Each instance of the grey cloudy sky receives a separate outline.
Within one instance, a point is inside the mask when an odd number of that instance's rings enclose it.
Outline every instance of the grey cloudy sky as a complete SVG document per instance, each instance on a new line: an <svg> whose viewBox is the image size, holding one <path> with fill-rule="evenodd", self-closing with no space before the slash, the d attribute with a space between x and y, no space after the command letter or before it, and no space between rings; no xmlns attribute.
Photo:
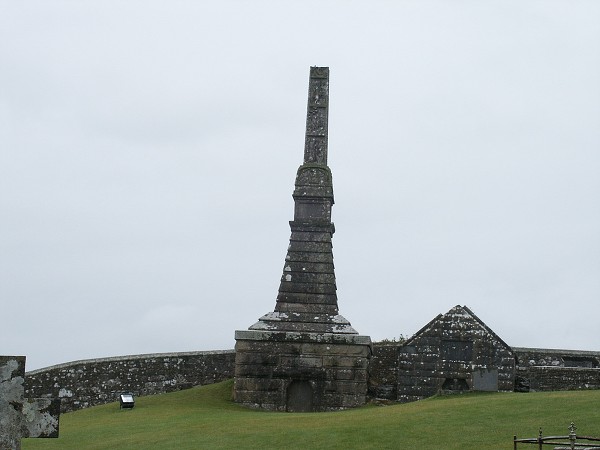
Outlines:
<svg viewBox="0 0 600 450"><path fill-rule="evenodd" d="M434 317L457 304L467 305L511 346L600 350L598 330L600 283L600 2L594 1L255 1L0 1L0 354L26 354L29 369L80 359L129 354L234 348L234 329L245 329L274 307L293 217L292 192L296 170L302 161L309 66L331 67L329 164L334 176L334 249L340 311L359 332L376 340L411 335Z"/></svg>

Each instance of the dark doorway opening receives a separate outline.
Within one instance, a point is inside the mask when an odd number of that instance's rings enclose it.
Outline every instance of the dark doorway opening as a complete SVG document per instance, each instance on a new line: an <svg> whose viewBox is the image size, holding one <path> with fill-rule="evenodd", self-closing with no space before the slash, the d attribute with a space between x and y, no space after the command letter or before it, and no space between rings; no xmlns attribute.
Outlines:
<svg viewBox="0 0 600 450"><path fill-rule="evenodd" d="M287 390L287 405L286 410L289 412L313 412L313 390L309 381L296 380L291 382Z"/></svg>
<svg viewBox="0 0 600 450"><path fill-rule="evenodd" d="M456 393L468 391L469 387L465 379L458 379L446 378L442 386L442 391L445 393Z"/></svg>

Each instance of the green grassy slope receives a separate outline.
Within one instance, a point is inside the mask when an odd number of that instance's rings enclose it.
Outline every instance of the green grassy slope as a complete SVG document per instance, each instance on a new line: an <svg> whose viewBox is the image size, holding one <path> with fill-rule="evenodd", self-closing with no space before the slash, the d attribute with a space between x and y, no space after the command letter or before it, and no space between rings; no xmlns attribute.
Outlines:
<svg viewBox="0 0 600 450"><path fill-rule="evenodd" d="M511 449L513 436L534 437L541 425L545 434L566 435L569 422L574 421L582 435L600 436L600 391L555 392L549 393L483 393L438 397L409 404L386 406L373 406L332 413L273 413L247 410L231 402L232 380L221 383L163 395L138 398L133 410L119 410L118 404L114 403L62 415L59 439L23 439L23 449L284 449L390 449L395 448L418 449ZM529 444L523 448L536 448Z"/></svg>

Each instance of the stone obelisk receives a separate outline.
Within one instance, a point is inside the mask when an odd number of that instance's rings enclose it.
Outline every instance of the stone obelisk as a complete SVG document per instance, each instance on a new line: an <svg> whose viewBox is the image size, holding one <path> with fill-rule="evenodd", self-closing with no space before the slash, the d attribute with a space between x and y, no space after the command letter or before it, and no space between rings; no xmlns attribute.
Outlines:
<svg viewBox="0 0 600 450"><path fill-rule="evenodd" d="M371 342L369 337L359 335L347 320L338 313L338 307L332 247L332 236L335 230L331 218L331 210L334 203L332 176L327 164L328 142L329 67L310 67L304 160L297 173L293 196L295 205L294 220L290 222L291 235L276 303L274 311L263 316L247 330L236 331L235 401L251 407L285 411L321 411L347 408L364 404L367 387L367 370Z"/></svg>

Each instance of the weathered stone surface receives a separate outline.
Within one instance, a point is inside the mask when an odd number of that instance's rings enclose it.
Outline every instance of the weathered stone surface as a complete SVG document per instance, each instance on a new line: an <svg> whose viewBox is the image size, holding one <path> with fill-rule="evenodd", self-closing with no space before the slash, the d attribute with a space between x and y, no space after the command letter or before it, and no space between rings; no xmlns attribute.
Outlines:
<svg viewBox="0 0 600 450"><path fill-rule="evenodd" d="M250 327L251 330L264 330L284 332L300 332L323 333L336 333L355 334L356 332L349 323L317 322L303 322L267 320L260 320Z"/></svg>
<svg viewBox="0 0 600 450"><path fill-rule="evenodd" d="M308 262L325 263L333 263L333 253L315 253L299 251L288 251L288 252L285 258L286 261L294 261L304 263Z"/></svg>
<svg viewBox="0 0 600 450"><path fill-rule="evenodd" d="M267 336L262 340L253 341L240 338L242 334L238 331L236 337L236 381L235 400L250 407L274 410L288 410L288 390L292 384L301 381L305 382L311 398L311 410L323 411L343 408L353 405L364 404L366 396L367 363L370 351L368 345L352 345L346 342L338 344L332 342L332 335L304 334L301 339L269 341ZM268 355L278 355L278 362L274 365L261 363L265 361L272 362ZM350 395L350 400L345 397L326 396L328 392ZM272 394L263 396L259 393L278 390L278 395ZM279 335L285 334L289 338L294 335L287 333L275 333ZM354 340L362 337L357 335L349 335ZM242 333L247 337L253 337L248 333ZM334 398L339 403L330 403ZM322 336L326 342L319 342Z"/></svg>
<svg viewBox="0 0 600 450"><path fill-rule="evenodd" d="M332 238L332 234L329 230L325 231L318 230L320 231L292 231L290 241L309 242L320 242L331 243Z"/></svg>
<svg viewBox="0 0 600 450"><path fill-rule="evenodd" d="M373 343L373 354L370 360L369 367L368 392L370 397L391 400L397 400L397 385L401 383L402 376L399 376L398 367L398 343L388 345Z"/></svg>
<svg viewBox="0 0 600 450"><path fill-rule="evenodd" d="M336 294L337 287L334 283L328 284L304 283L297 282L292 281L288 282L282 282L279 287L280 292L296 293L317 294Z"/></svg>
<svg viewBox="0 0 600 450"><path fill-rule="evenodd" d="M238 364L246 364L261 365L265 366L270 365L274 365L278 363L279 359L278 355L268 354L264 353L250 352L245 353L241 353L238 359Z"/></svg>
<svg viewBox="0 0 600 450"><path fill-rule="evenodd" d="M368 357L361 358L360 356L342 356L337 354L332 356L324 356L324 362L325 366L330 367L342 367L346 368L350 367L360 369L367 369L368 365Z"/></svg>
<svg viewBox="0 0 600 450"><path fill-rule="evenodd" d="M289 344L310 343L335 344L363 345L367 347L367 353L371 353L369 349L371 344L370 338L367 336L355 334L315 333L285 332L254 330L235 330L236 348L237 350L237 343L242 340L262 342L285 342Z"/></svg>
<svg viewBox="0 0 600 450"><path fill-rule="evenodd" d="M521 348L515 346L514 350L518 365L521 367L538 366L563 367L571 367L596 368L600 367L600 352L571 350L557 349Z"/></svg>
<svg viewBox="0 0 600 450"><path fill-rule="evenodd" d="M333 315L337 315L338 311L337 306L333 305L328 305L320 303L319 304L310 302L304 303L290 303L282 302L278 300L275 308L275 312L282 311L305 313L314 313L314 311L318 310L325 314Z"/></svg>
<svg viewBox="0 0 600 450"><path fill-rule="evenodd" d="M298 273L315 273L334 274L334 265L331 263L317 263L307 264L307 262L295 262L287 262L284 266L283 270L284 274L289 273L293 274Z"/></svg>
<svg viewBox="0 0 600 450"><path fill-rule="evenodd" d="M306 312L301 313L297 312L290 313L284 312L279 312L275 311L266 314L260 318L260 321L267 322L301 322L315 324L347 325L351 325L343 316L339 315L322 314Z"/></svg>
<svg viewBox="0 0 600 450"><path fill-rule="evenodd" d="M116 401L120 392L129 391L137 396L157 394L185 389L198 385L210 384L232 378L234 374L235 351L231 350L225 351L191 352L138 355L78 361L27 372L25 379L25 391L27 396L44 398L57 397L61 399L61 410L65 412Z"/></svg>
<svg viewBox="0 0 600 450"><path fill-rule="evenodd" d="M289 251L293 252L316 253L330 253L332 250L332 244L329 242L319 242L297 241L290 241L289 247Z"/></svg>
<svg viewBox="0 0 600 450"><path fill-rule="evenodd" d="M442 391L447 392L456 389L492 390L509 391L513 390L515 365L512 350L470 310L466 307L456 306L447 313L438 316L418 332L402 346L398 350L398 371L397 398L401 401L405 401L428 397Z"/></svg>
<svg viewBox="0 0 600 450"><path fill-rule="evenodd" d="M295 303L304 304L327 305L334 306L337 310L337 298L335 294L319 294L300 292L279 292L277 296L277 301L281 303L286 303L291 304Z"/></svg>
<svg viewBox="0 0 600 450"><path fill-rule="evenodd" d="M5 449L20 449L21 437L26 433L26 429L23 418L24 388L25 360L25 356L0 356L0 448Z"/></svg>
<svg viewBox="0 0 600 450"><path fill-rule="evenodd" d="M469 389L482 390L514 390L519 392L588 389L600 389L600 352L512 347L511 353L503 352L493 354L494 340L486 338L487 327L474 335L478 338L473 340L473 358L480 358L481 364L473 369L471 364L443 360L443 350L435 344L440 338L436 333L446 337L444 327L432 327L431 337L425 332L426 326L417 334L420 338L418 345L414 345L414 338L404 345L386 345L374 344L372 357L369 367L369 396L404 402L415 401L433 394L432 386L441 386L439 391L446 392L442 387L450 378L454 381L463 380ZM460 331L462 337L468 337L467 331L471 319L467 316L455 316L461 323L454 324L447 329ZM514 370L498 370L497 367L510 368L514 366ZM433 322L439 321L444 315L439 315ZM396 379L397 383L391 384Z"/></svg>
<svg viewBox="0 0 600 450"><path fill-rule="evenodd" d="M59 438L59 421L61 402L60 398L35 398L26 400L23 405L23 420L27 431L22 435L26 438Z"/></svg>
<svg viewBox="0 0 600 450"><path fill-rule="evenodd" d="M235 400L250 407L277 410L302 411L321 411L356 406L365 402L367 365L370 354L370 339L357 333L346 319L338 314L337 299L331 239L335 229L331 219L331 209L334 202L331 172L327 164L328 68L311 68L307 114L304 162L297 172L293 197L295 205L294 220L290 222L291 234L274 312L264 315L246 331L236 331ZM276 395L266 380L278 380L278 391ZM325 395L331 391L334 395Z"/></svg>
<svg viewBox="0 0 600 450"><path fill-rule="evenodd" d="M60 400L55 398L25 398L25 356L0 356L0 449L6 449L17 450L21 448L21 438L57 438L59 431Z"/></svg>
<svg viewBox="0 0 600 450"><path fill-rule="evenodd" d="M292 368L323 368L323 356L293 355L281 355L279 359L279 366L286 366Z"/></svg>
<svg viewBox="0 0 600 450"><path fill-rule="evenodd" d="M517 362L517 369L515 390L526 391L569 390L590 389L600 389L600 352L553 349L522 348L514 348Z"/></svg>
<svg viewBox="0 0 600 450"><path fill-rule="evenodd" d="M319 273L297 272L285 271L280 280L283 283L289 283L293 282L298 283L323 284L328 284L335 285L335 274L331 273Z"/></svg>

